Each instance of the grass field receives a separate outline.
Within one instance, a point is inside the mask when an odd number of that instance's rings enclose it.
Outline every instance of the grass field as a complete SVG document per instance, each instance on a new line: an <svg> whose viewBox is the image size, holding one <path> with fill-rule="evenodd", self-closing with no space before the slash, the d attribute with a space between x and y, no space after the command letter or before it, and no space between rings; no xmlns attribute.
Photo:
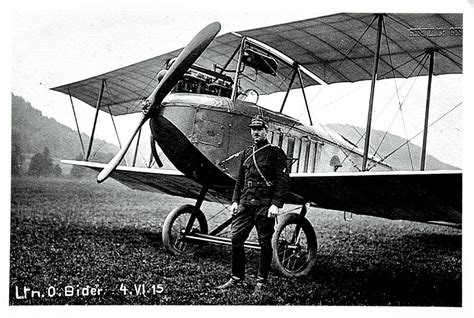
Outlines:
<svg viewBox="0 0 474 318"><path fill-rule="evenodd" d="M113 181L108 181L100 185L91 180L57 179L36 179L24 177L12 180L10 270L10 305L93 304L181 304L255 304L249 288L241 288L225 293L216 291L214 287L227 279L230 268L230 248L212 245L203 247L194 257L177 257L166 253L161 242L161 227L168 212L181 204L194 202L189 199L131 190ZM342 212L313 209L307 214L318 235L318 258L315 268L307 278L289 279L272 275L267 294L259 304L332 305L462 306L462 233L459 229L402 221L394 221L354 215L352 221L344 221ZM258 252L248 251L248 278L252 284L257 270ZM221 210L223 205L205 202L202 209L207 216ZM225 216L221 215L209 221L211 224ZM145 295L141 292L143 283L146 291Z"/></svg>

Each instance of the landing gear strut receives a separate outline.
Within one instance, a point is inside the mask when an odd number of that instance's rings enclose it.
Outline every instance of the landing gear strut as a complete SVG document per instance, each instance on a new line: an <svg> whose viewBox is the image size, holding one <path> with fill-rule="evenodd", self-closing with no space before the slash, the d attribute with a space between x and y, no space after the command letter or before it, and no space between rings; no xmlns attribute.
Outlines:
<svg viewBox="0 0 474 318"><path fill-rule="evenodd" d="M163 225L162 238L165 249L175 255L192 255L199 246L199 242L192 241L185 238L185 233L186 227L193 213L194 207L191 205L184 205L174 209L174 210L169 213ZM206 219L201 210L196 210L195 219L189 232L191 234L201 233L206 234L208 233L208 227Z"/></svg>
<svg viewBox="0 0 474 318"><path fill-rule="evenodd" d="M199 242L193 241L186 238L186 235L199 234L197 233L208 234L208 227L206 219L200 208L207 192L207 187L202 188L195 206L189 205L184 205L177 208L170 212L165 220L163 227L162 236L163 244L166 250L176 255L190 255L194 253L198 246Z"/></svg>
<svg viewBox="0 0 474 318"><path fill-rule="evenodd" d="M285 277L299 277L307 275L316 264L317 242L316 235L311 224L305 217L309 204L304 204L300 213L291 213L280 216L272 238L273 259L272 264L274 269ZM165 221L163 228L163 244L166 250L175 255L192 255L202 243L210 243L224 245L232 245L230 238L217 236L221 232L231 224L232 218L227 220L209 233L206 218L200 208L208 188L203 187L195 206L185 205L179 207L170 212ZM254 249L261 249L257 242L245 241L244 247Z"/></svg>

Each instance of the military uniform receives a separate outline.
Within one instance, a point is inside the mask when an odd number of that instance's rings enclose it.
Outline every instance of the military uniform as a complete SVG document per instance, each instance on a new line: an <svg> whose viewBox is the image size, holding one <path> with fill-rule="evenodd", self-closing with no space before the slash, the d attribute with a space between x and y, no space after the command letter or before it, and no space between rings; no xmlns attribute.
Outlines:
<svg viewBox="0 0 474 318"><path fill-rule="evenodd" d="M232 276L243 280L245 273L245 259L244 242L255 225L261 250L259 271L257 281L266 281L270 270L272 255L271 239L274 231L274 218L267 217L269 206L274 205L279 208L283 207L285 197L289 189L289 177L287 165L287 157L282 149L270 144L266 139L244 149L242 157L236 184L234 190L232 202L236 202L240 205L232 221Z"/></svg>
<svg viewBox="0 0 474 318"><path fill-rule="evenodd" d="M288 190L289 180L287 165L287 157L282 149L270 143L266 140L256 145L247 147L244 151L242 156L236 184L234 190L232 202L236 202L247 205L269 205L274 204L279 208L283 207L284 198ZM255 160L262 174L256 169L252 154L255 150Z"/></svg>

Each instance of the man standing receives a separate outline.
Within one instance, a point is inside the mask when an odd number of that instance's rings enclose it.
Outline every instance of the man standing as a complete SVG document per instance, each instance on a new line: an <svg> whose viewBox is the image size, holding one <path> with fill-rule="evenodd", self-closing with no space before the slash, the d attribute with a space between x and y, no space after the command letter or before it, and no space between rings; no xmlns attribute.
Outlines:
<svg viewBox="0 0 474 318"><path fill-rule="evenodd" d="M254 142L252 146L247 147L243 152L236 184L234 190L231 209L233 215L232 224L232 275L229 281L217 288L222 289L227 289L242 283L245 275L245 256L244 243L254 226L256 226L259 242L261 249L258 276L254 294L261 295L268 278L272 257L272 251L271 240L274 230L275 217L283 206L285 197L289 189L289 177L287 165L287 157L282 149L269 143L267 139L268 131L268 125L262 116L255 116L249 125L252 138Z"/></svg>

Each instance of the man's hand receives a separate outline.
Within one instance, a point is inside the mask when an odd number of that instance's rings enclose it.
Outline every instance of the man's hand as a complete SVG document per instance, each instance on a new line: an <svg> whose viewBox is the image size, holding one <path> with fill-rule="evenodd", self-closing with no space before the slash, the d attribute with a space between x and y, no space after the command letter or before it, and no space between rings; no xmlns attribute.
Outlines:
<svg viewBox="0 0 474 318"><path fill-rule="evenodd" d="M279 214L279 209L276 205L272 204L268 210L268 214L266 215L270 218L273 218Z"/></svg>
<svg viewBox="0 0 474 318"><path fill-rule="evenodd" d="M238 205L239 206L237 202L233 202L230 208L230 210L232 214L233 215L237 214L238 209Z"/></svg>

